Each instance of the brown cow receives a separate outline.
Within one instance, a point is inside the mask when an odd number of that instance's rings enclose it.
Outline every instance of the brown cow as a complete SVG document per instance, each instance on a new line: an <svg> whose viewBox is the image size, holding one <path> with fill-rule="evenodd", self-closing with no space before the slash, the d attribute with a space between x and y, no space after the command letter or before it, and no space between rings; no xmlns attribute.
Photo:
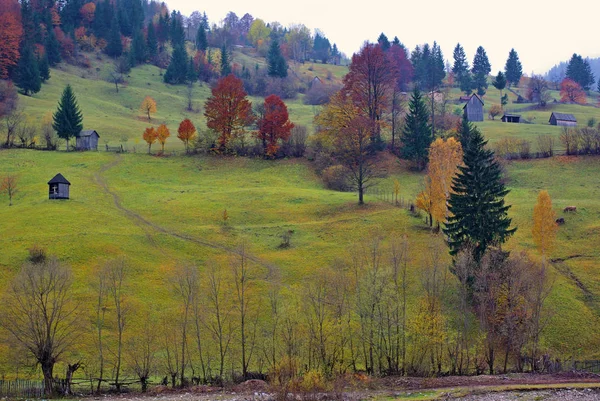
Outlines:
<svg viewBox="0 0 600 401"><path fill-rule="evenodd" d="M563 211L566 212L576 212L577 210L576 206L568 206L566 207L565 207Z"/></svg>

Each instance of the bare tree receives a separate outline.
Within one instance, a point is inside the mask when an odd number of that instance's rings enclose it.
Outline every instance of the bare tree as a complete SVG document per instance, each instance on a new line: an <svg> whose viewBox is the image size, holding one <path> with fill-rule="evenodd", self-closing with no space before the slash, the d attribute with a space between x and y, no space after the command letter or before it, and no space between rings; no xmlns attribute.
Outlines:
<svg viewBox="0 0 600 401"><path fill-rule="evenodd" d="M127 349L129 364L131 368L140 381L141 385L141 389L144 393L147 391L151 370L157 350L156 340L157 336L155 328L156 324L150 313L146 313L142 324L135 336L129 340Z"/></svg>
<svg viewBox="0 0 600 401"><path fill-rule="evenodd" d="M94 321L96 345L98 354L98 365L97 378L96 393L100 392L101 385L104 380L104 364L105 360L104 349L104 336L103 331L105 324L105 317L107 309L106 303L107 291L107 279L104 269L98 269L96 280L91 284L96 294L96 300Z"/></svg>
<svg viewBox="0 0 600 401"><path fill-rule="evenodd" d="M8 174L2 178L2 180L0 183L0 193L2 192L6 193L9 198L9 206L12 206L12 200L15 195L18 191L18 179L16 175Z"/></svg>
<svg viewBox="0 0 600 401"><path fill-rule="evenodd" d="M393 292L392 299L395 305L393 312L394 319L396 323L395 327L396 331L395 336L395 351L391 354L395 357L390 367L393 367L395 371L405 375L406 369L406 336L407 308L408 266L411 261L409 253L409 241L405 234L401 239L392 243L390 255L390 262L392 270Z"/></svg>
<svg viewBox="0 0 600 401"><path fill-rule="evenodd" d="M4 115L3 122L6 138L4 145L5 147L9 147L13 146L16 135L17 137L18 130L20 126L24 121L25 117L21 108L16 108L9 113Z"/></svg>
<svg viewBox="0 0 600 401"><path fill-rule="evenodd" d="M53 258L41 264L25 263L20 271L12 281L4 297L3 312L0 323L12 336L19 343L32 355L41 367L44 379L45 394L53 394L53 372L55 364L59 361L65 352L79 339L76 335L78 331L78 307L72 300L71 286L72 282L70 269L61 264L57 259Z"/></svg>
<svg viewBox="0 0 600 401"><path fill-rule="evenodd" d="M31 147L35 145L35 139L37 131L36 127L32 124L28 122L23 122L18 128L17 132L17 136L21 143L21 147Z"/></svg>
<svg viewBox="0 0 600 401"><path fill-rule="evenodd" d="M118 392L121 388L120 376L122 368L123 342L123 335L126 325L126 317L128 313L128 309L124 302L124 290L123 286L128 270L127 264L123 258L107 262L103 268L107 283L107 293L114 308L117 330L117 343L116 358L114 370L114 384Z"/></svg>

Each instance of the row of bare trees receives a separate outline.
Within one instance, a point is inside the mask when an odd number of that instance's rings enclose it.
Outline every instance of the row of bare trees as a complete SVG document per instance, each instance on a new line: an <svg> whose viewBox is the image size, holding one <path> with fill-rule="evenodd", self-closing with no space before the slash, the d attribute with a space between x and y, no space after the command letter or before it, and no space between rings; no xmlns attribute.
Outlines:
<svg viewBox="0 0 600 401"><path fill-rule="evenodd" d="M433 236L423 257L418 255L408 237L386 238L375 235L353 246L348 258L314 270L299 283L283 285L278 271L260 266L249 257L248 244L242 243L226 262L208 262L203 267L184 262L168 270L162 288L150 289L146 278L125 259L109 260L98 267L89 283L74 283L68 266L37 251L3 292L4 312L2 316L3 343L24 351L34 360L17 358L1 361L7 374L29 361L40 367L49 393L56 390L54 378L57 371L66 371L66 384L60 391L69 392L73 375L87 379L93 392L109 387L119 390L137 381L145 392L151 382L161 381L174 387L278 375L283 369L296 376L313 370L330 377L348 372L363 371L376 375L389 374L431 375L444 373L467 374L478 372L526 368L523 361L539 359L539 338L546 316L542 307L549 290L547 271L521 254L510 258L498 250L489 253L479 265L465 252L458 257L452 267L441 237Z"/></svg>

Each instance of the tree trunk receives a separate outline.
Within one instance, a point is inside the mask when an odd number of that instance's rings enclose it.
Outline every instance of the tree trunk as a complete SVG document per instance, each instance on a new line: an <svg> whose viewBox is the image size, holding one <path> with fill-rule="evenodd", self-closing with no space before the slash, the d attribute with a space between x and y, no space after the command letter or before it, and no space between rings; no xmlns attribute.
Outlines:
<svg viewBox="0 0 600 401"><path fill-rule="evenodd" d="M53 372L54 362L49 361L45 361L41 363L42 371L44 378L44 393L47 397L53 395Z"/></svg>

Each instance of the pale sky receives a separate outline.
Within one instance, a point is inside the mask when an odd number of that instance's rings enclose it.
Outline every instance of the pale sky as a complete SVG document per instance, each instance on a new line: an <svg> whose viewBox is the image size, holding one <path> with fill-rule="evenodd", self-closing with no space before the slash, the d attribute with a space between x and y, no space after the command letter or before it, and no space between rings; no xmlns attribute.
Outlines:
<svg viewBox="0 0 600 401"><path fill-rule="evenodd" d="M374 42L382 31L391 41L395 35L411 50L417 45L437 41L443 51L444 57L452 63L452 52L457 42L461 43L471 64L476 49L480 44L486 50L492 67L492 75L503 69L510 49L514 47L523 65L524 73L544 73L555 64L569 59L574 52L585 57L600 57L600 29L596 22L600 14L600 0L545 1L537 0L503 0L499 1L471 0L362 1L354 0L269 0L210 0L206 2L183 0L165 0L170 10L177 9L187 16L194 11L206 12L211 24L219 24L229 11L235 12L240 19L246 12L267 22L277 21L286 26L296 23L304 24L312 31L317 28L323 31L332 44L336 43L339 49L349 56L358 51L365 40Z"/></svg>

